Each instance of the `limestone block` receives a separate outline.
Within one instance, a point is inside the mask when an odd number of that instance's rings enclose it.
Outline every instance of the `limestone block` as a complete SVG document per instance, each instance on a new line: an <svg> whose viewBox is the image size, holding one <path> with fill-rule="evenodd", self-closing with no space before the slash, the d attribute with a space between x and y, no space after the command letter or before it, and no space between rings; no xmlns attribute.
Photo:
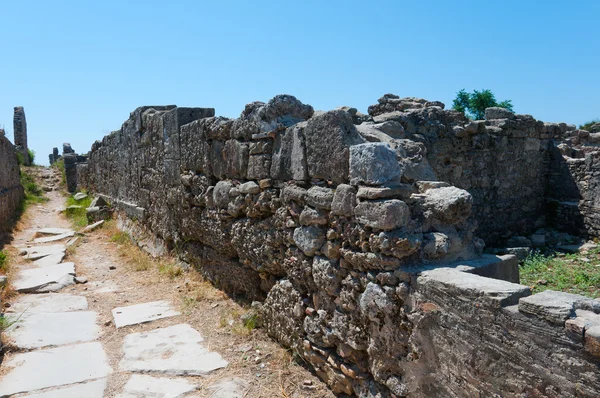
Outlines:
<svg viewBox="0 0 600 398"><path fill-rule="evenodd" d="M310 256L315 256L316 251L320 249L325 241L325 235L324 231L320 228L315 226L302 226L304 227L299 227L294 230L293 239L295 243L305 255Z"/></svg>
<svg viewBox="0 0 600 398"><path fill-rule="evenodd" d="M349 147L366 142L357 131L349 114L342 110L334 110L312 117L307 123L304 133L306 141L306 152L309 177L317 179L331 180L336 184L347 182L349 173Z"/></svg>
<svg viewBox="0 0 600 398"><path fill-rule="evenodd" d="M349 169L350 184L357 185L362 183L370 185L380 185L389 181L399 181L402 174L402 171L396 157L396 152L386 143L367 143L363 144L350 146L350 162Z"/></svg>
<svg viewBox="0 0 600 398"><path fill-rule="evenodd" d="M273 153L270 172L272 178L279 180L295 180L300 181L308 179L308 169L306 155L306 145L303 132L306 127L307 123L303 122L290 127L276 135L273 147Z"/></svg>
<svg viewBox="0 0 600 398"><path fill-rule="evenodd" d="M372 228L379 230L390 230L406 226L410 220L410 210L405 202L395 199L389 200L365 201L358 204L354 210L355 216L358 222Z"/></svg>
<svg viewBox="0 0 600 398"><path fill-rule="evenodd" d="M332 214L350 217L354 214L354 208L356 205L356 189L350 185L344 184L339 184L334 193L331 205L331 210Z"/></svg>

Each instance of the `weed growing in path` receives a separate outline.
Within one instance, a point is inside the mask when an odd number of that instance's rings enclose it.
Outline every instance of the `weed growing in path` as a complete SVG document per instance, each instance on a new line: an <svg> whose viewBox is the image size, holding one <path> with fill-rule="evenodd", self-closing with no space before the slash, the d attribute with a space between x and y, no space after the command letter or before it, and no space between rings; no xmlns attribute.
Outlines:
<svg viewBox="0 0 600 398"><path fill-rule="evenodd" d="M86 210L90 205L93 199L89 196L79 201L75 200L73 196L68 196L66 203L67 208L66 211L66 216L76 228L81 228L88 225L87 214Z"/></svg>

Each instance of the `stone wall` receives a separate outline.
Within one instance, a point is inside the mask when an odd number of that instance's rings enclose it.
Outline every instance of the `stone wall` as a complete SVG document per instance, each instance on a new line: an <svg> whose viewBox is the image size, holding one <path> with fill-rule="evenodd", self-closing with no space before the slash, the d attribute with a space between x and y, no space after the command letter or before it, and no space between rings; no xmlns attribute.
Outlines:
<svg viewBox="0 0 600 398"><path fill-rule="evenodd" d="M27 139L27 126L24 109L22 106L14 107L13 127L14 133L14 144L16 149L18 153L22 155L23 164L27 166L31 164L31 160L29 156L28 146Z"/></svg>
<svg viewBox="0 0 600 398"><path fill-rule="evenodd" d="M385 96L366 116L349 107L319 113L291 96L278 96L267 103L249 103L238 119L215 117L213 108L138 107L121 128L93 144L87 163L76 165L78 185L101 195L121 211L121 225L140 237L141 245L155 253L172 249L219 287L232 294L260 301L264 327L277 341L297 352L336 393L369 397L412 396L495 396L488 391L510 392L517 396L595 396L600 389L589 373L598 368L597 337L592 326L600 312L600 303L578 297L563 305L561 319L544 320L553 310L546 299L536 305L519 302L531 295L528 287L519 285L516 257L481 256L484 242L474 235L478 221L482 232L494 237L485 206L519 212L519 220L508 217L499 237L543 216L545 186L534 184L510 204L509 188L523 187L525 180L513 181L520 169L531 169L530 177L545 176L546 146L551 141L538 130L555 130L524 116L488 114L489 120L473 124L454 112L443 111L441 103ZM492 142L519 153L505 156L516 167L503 175L502 168L472 170L494 166ZM579 336L565 330L566 322L582 324ZM471 184L474 195L449 183ZM446 160L452 142L460 155ZM532 331L553 337L531 339ZM538 354L526 356L518 350L525 349ZM520 137L522 129L535 136ZM541 355L558 350L561 355ZM519 156L531 158L518 164Z"/></svg>
<svg viewBox="0 0 600 398"><path fill-rule="evenodd" d="M23 189L20 184L19 169L15 152L15 148L10 141L6 138L3 130L0 130L0 233L6 232L14 218L16 212L23 197Z"/></svg>
<svg viewBox="0 0 600 398"><path fill-rule="evenodd" d="M549 221L552 226L559 226L574 234L592 237L600 237L600 124L591 133L584 130L577 130L569 131L561 142L552 149L551 156L551 165L549 173L548 209Z"/></svg>

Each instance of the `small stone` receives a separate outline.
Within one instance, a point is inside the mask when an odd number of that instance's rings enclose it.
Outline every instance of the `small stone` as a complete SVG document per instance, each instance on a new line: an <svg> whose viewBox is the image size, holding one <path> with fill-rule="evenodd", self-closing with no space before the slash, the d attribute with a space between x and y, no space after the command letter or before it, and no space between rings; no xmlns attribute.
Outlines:
<svg viewBox="0 0 600 398"><path fill-rule="evenodd" d="M76 278L75 276L75 282L78 284L84 284L88 282L88 278L86 277L81 276L77 276Z"/></svg>
<svg viewBox="0 0 600 398"><path fill-rule="evenodd" d="M112 265L110 267L109 265L109 270L116 270L116 266Z"/></svg>
<svg viewBox="0 0 600 398"><path fill-rule="evenodd" d="M406 226L410 220L410 210L405 202L395 199L389 200L367 201L358 204L355 209L355 215L358 222L372 228L380 230L390 230Z"/></svg>
<svg viewBox="0 0 600 398"><path fill-rule="evenodd" d="M88 195L80 192L74 195L73 198L78 201L83 199L87 198Z"/></svg>

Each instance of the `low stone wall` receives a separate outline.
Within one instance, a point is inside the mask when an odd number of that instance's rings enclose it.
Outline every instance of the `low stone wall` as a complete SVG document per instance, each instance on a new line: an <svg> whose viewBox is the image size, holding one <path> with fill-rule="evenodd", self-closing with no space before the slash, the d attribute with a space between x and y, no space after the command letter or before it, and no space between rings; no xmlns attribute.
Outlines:
<svg viewBox="0 0 600 398"><path fill-rule="evenodd" d="M4 136L4 132L0 130L0 232L6 232L14 218L16 212L23 197L23 189L20 184L19 171L15 149L11 142Z"/></svg>
<svg viewBox="0 0 600 398"><path fill-rule="evenodd" d="M475 207L475 217L470 217L474 201L468 191L438 180L438 160L428 155L426 142L402 119L378 120L380 115L408 111L441 112L440 104L415 101L399 112L395 101L380 100L380 107L363 116L350 107L320 113L290 96L278 96L267 103L249 103L238 119L215 118L213 108L138 107L121 128L93 145L86 164L76 165L78 185L103 196L120 211L120 226L143 238L143 247L156 253L171 249L227 292L262 302L263 325L272 337L299 354L336 393L369 397L412 396L494 396L487 391L538 396L596 396L600 391L588 372L599 367L592 325L600 312L599 303L575 298L561 322L543 320L549 310L542 302L537 310L518 301L530 295L529 288L519 285L516 257L481 256L484 242L473 234L484 202ZM459 116L448 125L455 134L474 129ZM579 338L565 333L565 322L584 322ZM476 124L489 143L491 126L511 117ZM521 355L521 346L540 353L559 350L560 356ZM531 329L554 338L529 340ZM538 214L537 204L519 214ZM484 160L484 153L464 152ZM544 154L541 146L532 153ZM484 351L475 349L480 340Z"/></svg>

